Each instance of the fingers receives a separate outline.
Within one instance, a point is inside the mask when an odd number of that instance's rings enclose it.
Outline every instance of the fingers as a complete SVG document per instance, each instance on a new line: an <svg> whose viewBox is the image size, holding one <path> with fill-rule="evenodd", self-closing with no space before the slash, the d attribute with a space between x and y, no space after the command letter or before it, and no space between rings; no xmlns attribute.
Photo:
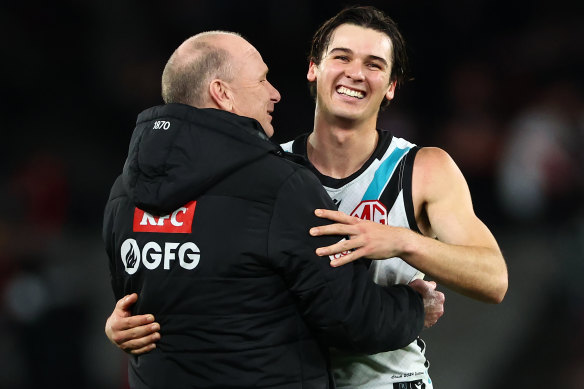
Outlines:
<svg viewBox="0 0 584 389"><path fill-rule="evenodd" d="M316 254L320 256L327 256L325 255L334 256L340 256L348 254L352 250L357 248L361 245L357 239L343 239L338 242L330 246L322 247L316 249Z"/></svg>
<svg viewBox="0 0 584 389"><path fill-rule="evenodd" d="M150 314L143 315L139 315L122 318L121 317L113 318L112 321L112 328L117 331L130 330L137 328L143 328L147 327L150 323L158 325L158 323L154 323L154 316Z"/></svg>
<svg viewBox="0 0 584 389"><path fill-rule="evenodd" d="M365 255L365 250L360 248L361 242L357 239L344 239L334 244L329 246L317 248L315 253L320 256L329 256L331 262L330 263L332 267L338 267L358 259Z"/></svg>
<svg viewBox="0 0 584 389"><path fill-rule="evenodd" d="M325 235L351 235L354 230L351 226L361 221L361 219L348 215L342 212L323 209L316 209L314 214L319 217L328 219L337 223L316 227L310 228L310 234L314 236Z"/></svg>
<svg viewBox="0 0 584 389"><path fill-rule="evenodd" d="M146 353L156 348L156 344L154 343L152 343L148 345L143 347L136 350L130 350L126 352L128 352L134 355L138 355Z"/></svg>
<svg viewBox="0 0 584 389"><path fill-rule="evenodd" d="M430 287L426 284L429 283L421 279L417 278L409 283L408 286L409 286L424 296L429 288Z"/></svg>
<svg viewBox="0 0 584 389"><path fill-rule="evenodd" d="M333 267L338 267L346 264L361 258L362 255L360 254L359 250L357 250L346 254L340 253L335 255L335 259L330 260L330 265Z"/></svg>
<svg viewBox="0 0 584 389"><path fill-rule="evenodd" d="M329 235L353 235L355 232L354 228L350 225L346 224L328 224L330 225L325 225L317 227L314 227L309 230L310 235L314 236Z"/></svg>
<svg viewBox="0 0 584 389"><path fill-rule="evenodd" d="M112 342L124 350L131 349L138 349L156 341L160 339L160 325L156 322L151 324L138 326L123 330L117 329L112 326L111 330L108 334L108 336Z"/></svg>
<svg viewBox="0 0 584 389"><path fill-rule="evenodd" d="M136 355L142 354L150 351L157 347L155 343L161 338L159 331L146 336L139 338L129 340L120 344L119 343L119 347L126 352Z"/></svg>
<svg viewBox="0 0 584 389"><path fill-rule="evenodd" d="M407 284L421 294L423 298L425 315L424 320L424 327L427 328L433 326L444 313L444 309L445 295L441 292L436 290L436 282L432 281L425 281L421 279L416 279Z"/></svg>
<svg viewBox="0 0 584 389"><path fill-rule="evenodd" d="M110 341L126 352L137 355L145 353L150 351L156 347L155 342L160 339L160 327L159 323L154 322L155 318L150 314L131 316L130 308L137 301L138 295L134 293L125 296L117 302L114 310L106 322L105 332Z"/></svg>
<svg viewBox="0 0 584 389"><path fill-rule="evenodd" d="M432 291L427 301L425 300L425 314L424 327L429 328L437 323L438 319L443 316L444 312L444 307L445 297L443 293L438 291Z"/></svg>
<svg viewBox="0 0 584 389"><path fill-rule="evenodd" d="M321 218L325 218L336 222L349 224L354 223L360 219L348 215L340 211L329 210L325 209L315 209L315 215Z"/></svg>
<svg viewBox="0 0 584 389"><path fill-rule="evenodd" d="M131 306L137 301L138 296L136 293L132 293L132 294L124 296L124 297L117 301L116 305L116 309L124 310L125 311L129 311Z"/></svg>

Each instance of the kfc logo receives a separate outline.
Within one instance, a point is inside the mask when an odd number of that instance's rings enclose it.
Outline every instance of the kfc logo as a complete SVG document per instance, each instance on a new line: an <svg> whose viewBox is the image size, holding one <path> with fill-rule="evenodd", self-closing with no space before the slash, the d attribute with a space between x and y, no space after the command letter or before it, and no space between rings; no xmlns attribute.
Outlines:
<svg viewBox="0 0 584 389"><path fill-rule="evenodd" d="M133 232L139 232L168 233L192 233L192 224L197 201L192 201L181 207L170 214L162 216L154 216L138 208L135 208L133 224Z"/></svg>

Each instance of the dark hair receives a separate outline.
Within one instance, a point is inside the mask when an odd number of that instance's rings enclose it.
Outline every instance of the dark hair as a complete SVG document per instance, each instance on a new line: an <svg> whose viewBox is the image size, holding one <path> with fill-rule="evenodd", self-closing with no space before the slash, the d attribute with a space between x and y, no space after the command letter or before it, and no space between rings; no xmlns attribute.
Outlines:
<svg viewBox="0 0 584 389"><path fill-rule="evenodd" d="M312 41L310 53L308 59L318 65L319 65L327 49L333 34L336 28L343 24L350 24L375 30L384 33L390 38L392 45L390 82L397 81L397 86L401 86L407 79L407 61L408 63L405 41L399 30L397 25L392 19L376 8L371 6L351 6L344 9L321 25L314 35ZM311 95L316 96L316 89L315 82L310 82ZM385 99L383 105L390 104Z"/></svg>

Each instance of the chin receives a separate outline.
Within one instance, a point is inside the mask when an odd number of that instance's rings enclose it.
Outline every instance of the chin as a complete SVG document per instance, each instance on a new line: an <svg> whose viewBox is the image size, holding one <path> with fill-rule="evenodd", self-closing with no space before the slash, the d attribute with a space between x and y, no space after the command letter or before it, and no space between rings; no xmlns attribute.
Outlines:
<svg viewBox="0 0 584 389"><path fill-rule="evenodd" d="M274 130L272 126L270 125L265 125L263 126L264 132L268 138L271 138L273 135L274 134Z"/></svg>

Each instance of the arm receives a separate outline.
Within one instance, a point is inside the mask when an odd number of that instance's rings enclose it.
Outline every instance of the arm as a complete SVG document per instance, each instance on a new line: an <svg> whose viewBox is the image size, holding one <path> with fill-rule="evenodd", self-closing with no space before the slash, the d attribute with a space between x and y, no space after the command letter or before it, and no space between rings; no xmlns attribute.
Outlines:
<svg viewBox="0 0 584 389"><path fill-rule="evenodd" d="M311 229L311 235L334 234L350 235L351 239L340 244L321 248L316 252L320 255L328 255L338 252L355 249L352 253L341 258L332 266L338 266L361 257L376 259L399 257L442 284L462 294L485 302L500 303L506 293L508 281L505 262L495 239L490 231L474 213L470 193L463 175L447 153L438 148L421 148L415 159L412 183L412 193L417 222L426 237L408 229L392 227L350 217L339 212L318 210L317 215L336 221L337 224Z"/></svg>
<svg viewBox="0 0 584 389"><path fill-rule="evenodd" d="M313 215L312 210L317 206L335 207L314 176L306 171L303 176L289 182L289 187L282 188L283 195L274 211L272 230L269 243L274 249L275 264L271 265L281 274L293 294L297 296L299 309L317 335L327 343L345 349L350 348L364 352L372 352L400 348L410 343L418 334L422 325L431 326L443 312L444 295L425 285L399 286L383 288L374 284L369 278L367 269L360 264L352 264L341 269L334 269L329 266L329 259L316 257L314 250L321 244L331 244L341 239L337 237L311 238L306 232L306 226L326 223ZM148 324L148 315L130 316L129 305L122 305L121 299L106 324L106 335L117 346L133 354L140 354L149 351L155 342L158 328ZM308 194L297 188L306 186L306 174L310 174L311 188ZM298 198L302 192L310 201L303 202Z"/></svg>
<svg viewBox="0 0 584 389"><path fill-rule="evenodd" d="M109 258L109 266L112 286L115 296L119 299L115 306L113 311L106 321L105 328L105 334L112 343L124 351L136 355L150 351L155 348L155 343L160 337L159 331L160 327L158 323L154 323L154 315L143 315L131 316L131 306L137 301L138 295L134 293L130 295L122 296L123 286L120 277L115 277L116 267L111 259L115 257L115 249L111 231L113 227L115 213L119 204L119 200L124 194L120 175L112 187L104 215L102 235Z"/></svg>
<svg viewBox="0 0 584 389"><path fill-rule="evenodd" d="M160 325L154 322L154 316L150 314L131 316L130 310L132 305L136 302L138 297L136 293L124 297L118 301L112 313L106 322L105 329L106 335L110 341L124 351L136 355L145 353L152 350L156 347L155 342L160 339Z"/></svg>
<svg viewBox="0 0 584 389"><path fill-rule="evenodd" d="M306 230L308 226L327 222L316 217L313 212L314 207L334 208L333 203L316 178L306 170L299 170L290 177L279 191L271 222L268 243L268 265L280 274L290 292L295 298L299 312L313 332L327 345L358 352L372 353L401 348L415 339L422 327L424 320L422 297L408 286L400 285L384 288L373 283L364 264L359 261L339 268L331 268L329 257L319 257L314 253L317 247L337 242L343 237L335 236L310 237Z"/></svg>

